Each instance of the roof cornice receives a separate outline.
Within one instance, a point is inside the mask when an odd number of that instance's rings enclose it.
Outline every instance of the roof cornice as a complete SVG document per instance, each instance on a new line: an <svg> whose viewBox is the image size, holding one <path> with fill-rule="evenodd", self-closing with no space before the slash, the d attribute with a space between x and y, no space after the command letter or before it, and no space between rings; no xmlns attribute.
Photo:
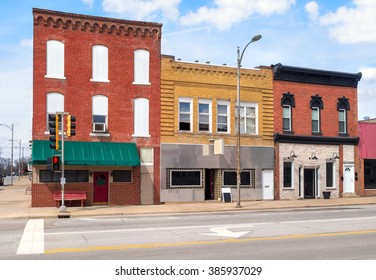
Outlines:
<svg viewBox="0 0 376 280"><path fill-rule="evenodd" d="M35 26L42 25L53 28L60 29L65 29L75 31L98 33L105 33L119 35L148 37L160 39L161 35L162 24L158 23L150 22L134 21L110 18L85 15L41 9L33 8L34 24Z"/></svg>
<svg viewBox="0 0 376 280"><path fill-rule="evenodd" d="M273 65L274 80L278 80L295 82L326 85L339 86L352 87L356 88L362 76L362 72L356 73L350 73L331 71L317 69L305 68L284 65L280 64Z"/></svg>

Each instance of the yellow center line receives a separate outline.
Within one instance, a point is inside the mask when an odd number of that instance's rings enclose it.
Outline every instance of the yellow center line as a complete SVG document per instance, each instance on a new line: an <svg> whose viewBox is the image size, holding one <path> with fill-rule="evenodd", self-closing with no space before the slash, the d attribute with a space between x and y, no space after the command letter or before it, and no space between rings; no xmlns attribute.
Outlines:
<svg viewBox="0 0 376 280"><path fill-rule="evenodd" d="M93 246L74 248L54 248L45 250L45 254L72 253L79 253L97 251L114 251L118 250L141 249L146 249L168 247L177 247L199 245L211 245L227 243L242 243L260 241L270 241L288 239L300 239L322 237L333 237L337 236L358 235L362 235L376 233L376 228L375 230L353 231L343 232L321 233L310 234L292 235L286 235L266 237L255 237L239 239L233 239L235 238L217 240L201 241L174 242L168 243L156 243L134 244L111 245L105 246Z"/></svg>

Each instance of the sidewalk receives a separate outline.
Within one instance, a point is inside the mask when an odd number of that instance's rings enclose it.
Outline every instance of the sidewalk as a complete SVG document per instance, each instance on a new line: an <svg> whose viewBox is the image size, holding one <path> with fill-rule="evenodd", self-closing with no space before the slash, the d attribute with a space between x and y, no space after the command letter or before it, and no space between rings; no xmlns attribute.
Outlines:
<svg viewBox="0 0 376 280"><path fill-rule="evenodd" d="M117 207L109 206L73 207L67 207L71 217L94 216L129 215L155 214L176 213L210 212L225 211L260 210L269 210L311 207L323 207L370 204L376 204L376 197L360 197L358 198L318 199L302 200L286 200L264 201L243 201L240 208L236 208L236 202L230 203L225 203L218 201L203 202L183 203L168 203L160 205L122 206ZM31 208L31 194L27 189L31 184L27 177L15 180L13 186L8 186L0 187L0 218L58 218L59 209L54 207L36 208Z"/></svg>

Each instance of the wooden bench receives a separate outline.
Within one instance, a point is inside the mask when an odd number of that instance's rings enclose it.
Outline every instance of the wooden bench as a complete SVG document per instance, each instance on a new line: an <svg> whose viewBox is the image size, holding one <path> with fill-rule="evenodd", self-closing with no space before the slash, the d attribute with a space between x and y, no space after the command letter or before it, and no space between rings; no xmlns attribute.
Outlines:
<svg viewBox="0 0 376 280"><path fill-rule="evenodd" d="M87 200L86 191L65 191L64 194L64 201L69 201L70 204L68 205L71 205L71 201L77 200L81 200L81 207L85 206L84 205L84 200ZM57 207L59 207L60 201L62 201L62 195L61 191L57 192L54 192L53 194L53 198L56 202Z"/></svg>

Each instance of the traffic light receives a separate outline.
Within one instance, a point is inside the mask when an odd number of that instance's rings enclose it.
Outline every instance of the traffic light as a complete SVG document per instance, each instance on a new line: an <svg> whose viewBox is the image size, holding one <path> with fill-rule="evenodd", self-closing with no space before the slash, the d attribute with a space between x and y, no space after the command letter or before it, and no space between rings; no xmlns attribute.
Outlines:
<svg viewBox="0 0 376 280"><path fill-rule="evenodd" d="M67 132L66 132L68 137L73 136L77 135L76 134L76 126L75 121L76 123L76 117L71 115L67 115Z"/></svg>
<svg viewBox="0 0 376 280"><path fill-rule="evenodd" d="M53 156L52 159L52 170L55 171L59 171L60 169L60 157L58 156Z"/></svg>
<svg viewBox="0 0 376 280"><path fill-rule="evenodd" d="M50 148L52 149L59 150L59 146L58 142L59 138L59 115L57 114L54 115L50 114L49 117L49 124L50 142Z"/></svg>

